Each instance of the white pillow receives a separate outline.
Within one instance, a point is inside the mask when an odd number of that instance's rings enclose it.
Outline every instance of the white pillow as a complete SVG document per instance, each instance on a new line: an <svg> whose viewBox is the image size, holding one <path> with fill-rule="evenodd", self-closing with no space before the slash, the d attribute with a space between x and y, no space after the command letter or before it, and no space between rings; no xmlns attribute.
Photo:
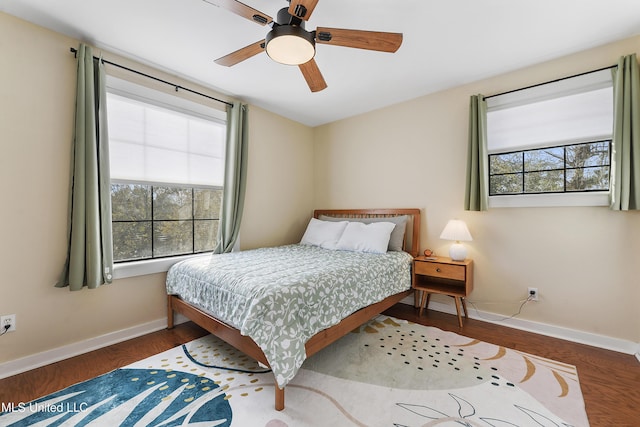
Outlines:
<svg viewBox="0 0 640 427"><path fill-rule="evenodd" d="M300 243L302 244L318 246L329 249L334 249L348 223L347 221L333 222L319 220L312 217L303 236Z"/></svg>
<svg viewBox="0 0 640 427"><path fill-rule="evenodd" d="M337 243L336 249L364 252L381 253L386 253L387 251L391 233L396 225L390 222L379 222L367 224L359 222L349 222Z"/></svg>

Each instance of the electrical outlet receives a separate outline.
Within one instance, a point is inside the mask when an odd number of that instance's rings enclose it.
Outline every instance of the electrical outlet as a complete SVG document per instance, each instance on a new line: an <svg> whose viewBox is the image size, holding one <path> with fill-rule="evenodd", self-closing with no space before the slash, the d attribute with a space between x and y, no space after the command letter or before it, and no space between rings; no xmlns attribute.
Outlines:
<svg viewBox="0 0 640 427"><path fill-rule="evenodd" d="M528 294L529 294L528 298L532 301L538 301L539 296L538 289L539 288L529 287L528 290Z"/></svg>
<svg viewBox="0 0 640 427"><path fill-rule="evenodd" d="M0 317L0 332L3 332L6 325L10 325L10 327L7 331L7 332L11 332L16 330L16 317L15 313L10 315L5 315Z"/></svg>

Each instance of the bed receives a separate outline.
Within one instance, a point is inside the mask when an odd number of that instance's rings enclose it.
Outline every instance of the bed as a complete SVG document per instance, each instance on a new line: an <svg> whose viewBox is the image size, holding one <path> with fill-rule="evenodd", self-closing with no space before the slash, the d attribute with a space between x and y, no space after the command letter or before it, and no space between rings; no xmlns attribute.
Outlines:
<svg viewBox="0 0 640 427"><path fill-rule="evenodd" d="M191 259L175 264L167 274L168 312L168 327L173 328L174 313L181 314L251 357L272 369L275 381L275 409L284 410L284 390L305 359L411 294L411 261L419 251L420 209L353 210L316 210L301 243ZM386 241L383 251L337 250L345 247L333 247L337 242L308 244L315 236L309 236L312 224L337 230L353 222L358 224L376 222L375 227L393 229L387 250ZM356 224L351 224L349 230L356 229ZM331 235L323 232L317 236Z"/></svg>

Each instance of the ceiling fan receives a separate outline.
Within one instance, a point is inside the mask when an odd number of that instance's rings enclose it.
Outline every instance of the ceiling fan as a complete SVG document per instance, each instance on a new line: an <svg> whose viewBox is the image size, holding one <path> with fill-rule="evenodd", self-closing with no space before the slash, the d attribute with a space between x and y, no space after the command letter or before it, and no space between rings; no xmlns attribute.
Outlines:
<svg viewBox="0 0 640 427"><path fill-rule="evenodd" d="M237 0L202 0L208 3L223 8L263 26L268 25L272 28L263 40L254 43L215 60L218 65L232 66L264 51L275 61L287 65L298 65L311 91L316 92L326 89L327 85L314 59L316 43L387 52L395 52L401 46L403 33L395 33L319 27L314 31L307 31L304 24L310 17L319 0L286 0L291 4L278 12L276 20L269 16Z"/></svg>

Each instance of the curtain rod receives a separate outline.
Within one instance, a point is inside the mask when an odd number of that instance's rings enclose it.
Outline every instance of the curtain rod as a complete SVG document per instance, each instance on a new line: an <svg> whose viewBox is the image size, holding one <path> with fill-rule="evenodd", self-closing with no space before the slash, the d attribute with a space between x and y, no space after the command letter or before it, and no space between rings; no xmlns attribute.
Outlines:
<svg viewBox="0 0 640 427"><path fill-rule="evenodd" d="M588 74L601 71L608 69L616 68L618 64L610 66L601 68L564 77L549 81L536 84L521 88L515 89L492 95L483 97L484 100L495 97L512 93L532 88L561 81L564 80L577 77Z"/></svg>
<svg viewBox="0 0 640 427"><path fill-rule="evenodd" d="M174 87L176 92L180 89L201 96L227 105L233 107L233 103L228 102L179 85L170 82L148 74L142 72L117 63L100 58L94 56L93 58L97 60L101 60L102 62L125 70L134 73L151 79ZM71 47L70 50L77 58L77 49Z"/></svg>

